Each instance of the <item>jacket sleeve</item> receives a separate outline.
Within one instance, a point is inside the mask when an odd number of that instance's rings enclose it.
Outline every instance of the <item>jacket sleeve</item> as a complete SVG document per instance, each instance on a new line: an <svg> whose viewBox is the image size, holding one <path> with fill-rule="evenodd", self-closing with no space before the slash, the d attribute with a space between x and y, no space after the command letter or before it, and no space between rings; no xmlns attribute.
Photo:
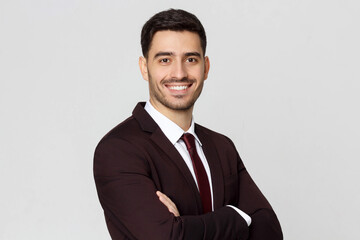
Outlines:
<svg viewBox="0 0 360 240"><path fill-rule="evenodd" d="M235 239L244 240L248 239L249 229L244 219L234 210L228 207L221 208L213 212L202 215L186 216L176 217L168 211L166 207L161 203L156 194L157 188L152 178L152 172L146 155L134 145L122 139L116 138L109 138L100 142L95 151L94 162L94 177L100 202L103 208L109 232L113 239L145 239L149 240L156 239L189 239L193 240L200 239L218 240L222 239Z"/></svg>
<svg viewBox="0 0 360 240"><path fill-rule="evenodd" d="M283 236L280 224L275 213L267 200L261 192L247 171L243 163L238 154L237 153L239 170L238 171L239 179L239 195L238 208L245 212L250 216L252 220L251 224L249 228L249 240L282 240Z"/></svg>

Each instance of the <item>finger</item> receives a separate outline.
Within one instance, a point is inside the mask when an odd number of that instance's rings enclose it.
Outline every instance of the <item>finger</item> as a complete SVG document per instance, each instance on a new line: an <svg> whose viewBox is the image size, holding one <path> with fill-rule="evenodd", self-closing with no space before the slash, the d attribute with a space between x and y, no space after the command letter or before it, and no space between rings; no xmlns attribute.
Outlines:
<svg viewBox="0 0 360 240"><path fill-rule="evenodd" d="M174 216L177 216L175 217L179 216L179 214L177 210L177 209L172 206L168 206L168 209L170 213L174 214Z"/></svg>
<svg viewBox="0 0 360 240"><path fill-rule="evenodd" d="M170 207L174 207L174 205L170 199L164 194L163 195L160 191L158 194L158 196L160 201L169 208Z"/></svg>
<svg viewBox="0 0 360 240"><path fill-rule="evenodd" d="M159 191L156 192L156 193L158 196L160 201L167 207L169 212L173 213L176 217L180 215L175 204L175 203L172 202L171 199L161 192Z"/></svg>
<svg viewBox="0 0 360 240"><path fill-rule="evenodd" d="M160 192L161 199L162 198L163 198L165 202L173 208L176 208L176 206L170 198L166 195Z"/></svg>

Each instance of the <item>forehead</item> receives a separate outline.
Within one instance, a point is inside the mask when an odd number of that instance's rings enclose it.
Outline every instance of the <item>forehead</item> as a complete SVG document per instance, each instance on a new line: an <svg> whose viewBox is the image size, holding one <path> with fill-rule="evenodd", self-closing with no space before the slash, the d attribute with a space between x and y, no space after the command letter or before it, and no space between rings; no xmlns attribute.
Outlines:
<svg viewBox="0 0 360 240"><path fill-rule="evenodd" d="M198 34L193 32L187 31L176 31L166 30L164 31L159 31L154 34L149 51L149 56L154 56L158 52L162 51L169 52L173 52L179 54L190 52L199 52L202 56L204 51L202 51L200 38Z"/></svg>

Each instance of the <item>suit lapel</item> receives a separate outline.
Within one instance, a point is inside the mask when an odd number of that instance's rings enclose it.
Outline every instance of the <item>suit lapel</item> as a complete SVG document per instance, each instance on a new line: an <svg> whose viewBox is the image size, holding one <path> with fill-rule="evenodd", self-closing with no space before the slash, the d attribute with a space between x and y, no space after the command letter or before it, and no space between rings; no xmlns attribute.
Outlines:
<svg viewBox="0 0 360 240"><path fill-rule="evenodd" d="M202 207L200 195L196 185L195 181L192 176L190 171L179 153L173 145L164 134L148 113L144 109L145 103L139 103L133 111L133 115L137 120L141 126L143 130L151 133L152 134L150 138L162 151L175 165L184 177L190 188L193 193L194 191L198 212L201 213L202 211Z"/></svg>
<svg viewBox="0 0 360 240"><path fill-rule="evenodd" d="M186 164L179 153L173 145L166 137L163 133L160 128L156 128L158 129L152 134L151 139L168 157L168 158L172 160L184 177L193 191L198 193L198 190L195 182ZM196 194L198 195L199 204L201 205L201 203L200 194Z"/></svg>
<svg viewBox="0 0 360 240"><path fill-rule="evenodd" d="M215 143L211 139L211 137L204 132L199 125L195 125L195 130L202 144L203 151L205 155L209 165L212 179L213 193L214 205L214 209L217 209L223 206L224 200L224 183L222 169L219 156L217 150L216 152L216 147Z"/></svg>

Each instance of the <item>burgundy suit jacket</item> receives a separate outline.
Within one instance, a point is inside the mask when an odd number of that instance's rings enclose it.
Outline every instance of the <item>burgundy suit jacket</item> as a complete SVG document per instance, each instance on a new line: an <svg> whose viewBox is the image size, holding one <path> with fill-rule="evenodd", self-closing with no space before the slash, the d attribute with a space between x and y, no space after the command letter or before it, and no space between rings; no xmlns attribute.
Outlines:
<svg viewBox="0 0 360 240"><path fill-rule="evenodd" d="M99 199L103 208L108 229L112 239L144 239L148 240L189 239L230 240L234 239L249 240L279 240L283 239L281 228L278 220L270 205L253 181L244 166L231 140L224 136L196 124L195 131L203 145L203 150L209 164L212 178L213 191L214 211L206 214L202 214L201 199L194 180L182 157L153 120L144 109L144 103L139 103L135 108L132 116L114 128L101 140L96 149L94 159L94 175ZM176 218L159 200L156 194L157 190L163 192L176 204L181 216ZM249 228L244 219L233 209L225 205L234 205L249 215L253 219Z"/></svg>

